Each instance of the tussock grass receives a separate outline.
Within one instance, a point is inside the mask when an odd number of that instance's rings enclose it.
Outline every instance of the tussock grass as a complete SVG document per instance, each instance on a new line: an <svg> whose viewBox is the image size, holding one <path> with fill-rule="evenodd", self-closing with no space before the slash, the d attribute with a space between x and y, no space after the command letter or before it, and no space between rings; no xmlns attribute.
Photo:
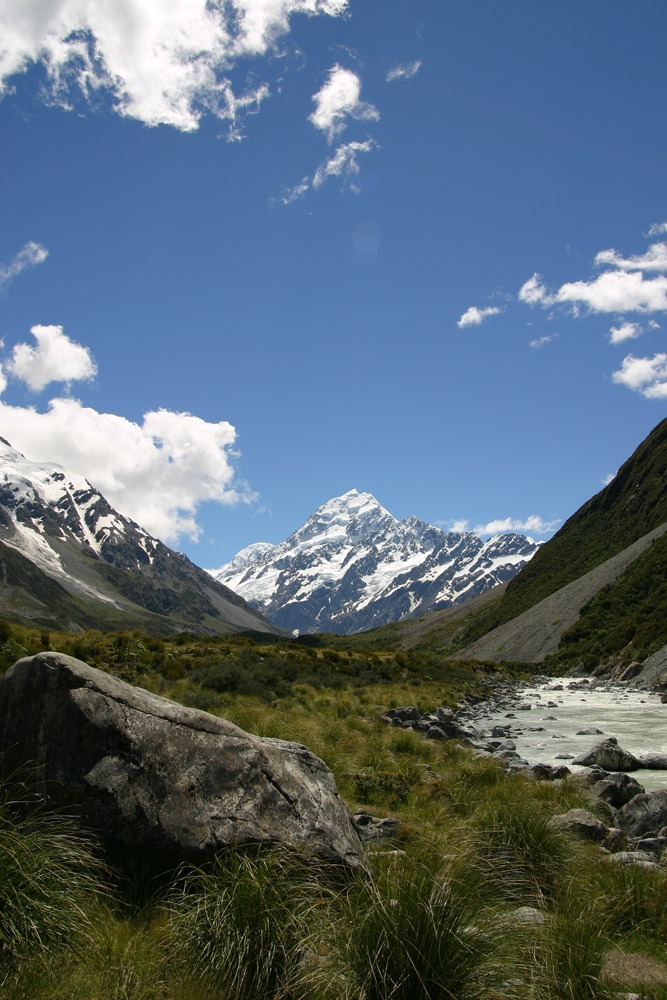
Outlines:
<svg viewBox="0 0 667 1000"><path fill-rule="evenodd" d="M470 845L487 885L498 897L511 903L544 906L553 902L567 867L569 846L564 835L549 825L549 814L523 791L519 795L516 787L509 790L515 794L494 797L479 811Z"/></svg>
<svg viewBox="0 0 667 1000"><path fill-rule="evenodd" d="M457 881L441 862L429 865L406 857L383 858L372 877L359 876L356 883L344 896L341 916L334 929L334 949L349 981L349 995L367 1000L430 1000L476 1000L489 996L489 988L500 972L493 964L493 955L498 949L498 933L481 919L480 909L465 886Z"/></svg>
<svg viewBox="0 0 667 1000"><path fill-rule="evenodd" d="M46 962L50 953L64 943L81 946L90 938L91 924L89 915L90 899L106 893L105 872L92 843L67 818L44 811L33 791L17 779L0 787L0 980L11 973L20 961L37 951Z"/></svg>
<svg viewBox="0 0 667 1000"><path fill-rule="evenodd" d="M169 920L173 938L178 941L184 979L213 995L221 995L227 1000L248 1000L251 996L268 1000L284 1000L297 996L309 937L309 917L320 892L317 881L305 863L284 850L277 847L255 857L245 853L233 851L221 857L210 871L200 871L189 874L171 901Z"/></svg>

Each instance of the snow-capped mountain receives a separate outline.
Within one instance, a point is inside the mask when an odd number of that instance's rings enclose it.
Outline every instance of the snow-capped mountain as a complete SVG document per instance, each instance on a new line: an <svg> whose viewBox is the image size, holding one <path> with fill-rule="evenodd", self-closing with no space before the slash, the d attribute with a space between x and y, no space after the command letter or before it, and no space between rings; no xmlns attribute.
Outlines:
<svg viewBox="0 0 667 1000"><path fill-rule="evenodd" d="M180 553L175 552L110 506L106 499L83 478L56 465L29 461L0 437L0 616L42 626L70 629L97 627L143 627L158 634L186 630L213 634L239 630L277 631L260 614Z"/></svg>
<svg viewBox="0 0 667 1000"><path fill-rule="evenodd" d="M443 531L412 516L398 521L370 494L353 490L322 505L295 533L278 545L260 542L244 548L225 566L209 572L281 627L302 632L356 632L459 603L511 578L532 556L540 545L520 534L497 535L484 541L472 532L459 533Z"/></svg>

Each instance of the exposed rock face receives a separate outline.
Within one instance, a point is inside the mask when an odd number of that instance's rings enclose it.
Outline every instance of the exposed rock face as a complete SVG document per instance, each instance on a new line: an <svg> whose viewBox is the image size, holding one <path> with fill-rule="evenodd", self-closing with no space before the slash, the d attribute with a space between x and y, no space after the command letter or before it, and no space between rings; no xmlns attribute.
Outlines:
<svg viewBox="0 0 667 1000"><path fill-rule="evenodd" d="M56 653L42 653L19 660L0 680L1 767L5 774L32 763L51 805L75 807L84 822L109 843L163 851L184 858L204 858L228 846L279 842L298 845L323 857L356 866L362 863L362 848L348 810L338 794L332 774L320 759L299 744L252 736L228 722L207 713L191 709L126 684L74 658Z"/></svg>

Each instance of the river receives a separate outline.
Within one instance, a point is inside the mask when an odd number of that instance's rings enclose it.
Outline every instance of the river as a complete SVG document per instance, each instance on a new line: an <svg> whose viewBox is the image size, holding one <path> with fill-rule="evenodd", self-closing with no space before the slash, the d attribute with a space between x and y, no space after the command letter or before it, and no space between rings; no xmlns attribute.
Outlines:
<svg viewBox="0 0 667 1000"><path fill-rule="evenodd" d="M624 687L566 678L552 678L545 682L522 687L505 699L499 711L484 703L475 709L471 719L476 729L488 736L493 726L510 726L509 737L516 745L517 752L531 765L540 762L554 765L565 764L575 773L583 768L572 765L572 758L584 753L609 736L616 737L620 746L639 757L650 752L667 753L667 704L662 704L659 696L647 691L633 691ZM648 791L667 787L667 770L642 769L631 773ZM596 726L604 735L577 735L579 731Z"/></svg>

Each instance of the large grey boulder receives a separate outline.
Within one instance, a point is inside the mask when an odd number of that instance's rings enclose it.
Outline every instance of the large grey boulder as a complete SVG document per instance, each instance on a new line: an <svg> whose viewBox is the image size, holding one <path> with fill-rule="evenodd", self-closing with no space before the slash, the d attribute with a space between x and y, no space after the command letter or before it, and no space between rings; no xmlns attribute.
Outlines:
<svg viewBox="0 0 667 1000"><path fill-rule="evenodd" d="M30 765L33 779L42 783L48 803L75 811L107 843L164 852L179 858L203 859L226 847L279 842L298 846L317 855L353 866L363 864L363 850L347 808L338 793L331 772L322 761L300 744L252 736L221 718L189 708L127 684L70 656L50 652L20 659L0 680L0 768L4 776Z"/></svg>
<svg viewBox="0 0 667 1000"><path fill-rule="evenodd" d="M573 764L585 766L598 766L608 771L615 772L627 772L637 770L640 766L639 761L629 752L622 749L615 737L610 737L604 741L598 744L590 751L579 756L573 760Z"/></svg>

